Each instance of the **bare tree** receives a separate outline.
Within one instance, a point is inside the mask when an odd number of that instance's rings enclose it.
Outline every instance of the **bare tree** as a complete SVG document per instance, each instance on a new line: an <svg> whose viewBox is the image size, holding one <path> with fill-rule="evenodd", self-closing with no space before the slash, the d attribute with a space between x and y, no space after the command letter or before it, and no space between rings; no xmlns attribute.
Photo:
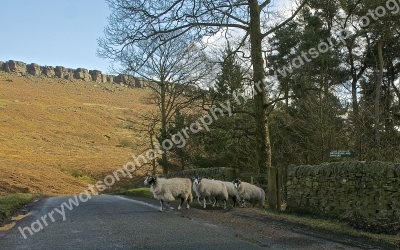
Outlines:
<svg viewBox="0 0 400 250"><path fill-rule="evenodd" d="M197 91L198 85L210 70L211 65L207 59L206 54L199 44L192 43L189 36L182 36L175 39L168 40L160 45L147 41L142 41L133 49L122 50L118 57L120 62L127 72L139 76L138 81L141 86L150 89L152 93L146 101L157 106L159 111L159 120L161 127L160 135L157 135L160 145L164 140L169 138L167 127L173 118L176 109L183 109L191 105L192 102L198 98L200 94ZM161 164L163 168L163 173L168 173L169 169L168 153L166 151L162 156ZM151 57L145 53L150 53L146 48L151 48Z"/></svg>
<svg viewBox="0 0 400 250"><path fill-rule="evenodd" d="M258 1L254 0L195 0L191 1L179 0L164 1L146 0L107 0L112 13L109 19L109 24L105 31L105 38L99 39L100 55L109 58L119 61L126 55L140 47L144 52L144 61L148 60L157 48L178 37L190 35L191 39L198 41L207 36L214 35L222 29L239 29L243 35L239 48L249 42L251 62L253 69L253 75L252 80L256 94L254 98L255 109L257 156L258 167L260 172L269 172L268 183L269 183L268 194L269 208L278 209L277 202L276 168L271 165L271 152L267 113L268 103L268 94L264 80L265 74L265 68L262 45L264 38L287 23L294 18L308 0L303 0L292 16L283 22L271 28L266 25L268 18L267 8L271 0ZM143 41L147 41L148 46L142 46Z"/></svg>
<svg viewBox="0 0 400 250"><path fill-rule="evenodd" d="M148 137L147 138L144 143L148 143L149 147L146 150L152 149L155 153L157 150L156 146L157 142L157 137L156 139L157 131L157 124L159 124L159 119L158 115L151 112L151 113L144 116L139 117L143 122L144 128L142 132L146 133ZM153 154L151 162L152 170L151 174L154 176L156 175L157 171L156 157Z"/></svg>

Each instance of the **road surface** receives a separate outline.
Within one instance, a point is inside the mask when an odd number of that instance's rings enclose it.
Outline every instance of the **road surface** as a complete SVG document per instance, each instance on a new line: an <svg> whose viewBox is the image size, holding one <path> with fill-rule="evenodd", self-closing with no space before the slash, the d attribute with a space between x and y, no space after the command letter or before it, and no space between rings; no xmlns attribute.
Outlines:
<svg viewBox="0 0 400 250"><path fill-rule="evenodd" d="M29 207L29 215L21 220L9 231L0 232L0 249L55 249L59 250L68 249L205 249L337 249L381 249L374 247L359 247L333 238L331 240L307 233L294 232L288 229L265 225L259 228L252 224L246 228L243 218L242 222L228 211L208 210L195 207L181 212L175 211L167 211L160 214L158 203L153 199L140 199L109 195L100 195L89 198L85 197L54 197L42 199ZM227 223L218 223L218 217L223 217L237 227L232 227ZM219 212L215 219L209 220L206 215Z"/></svg>

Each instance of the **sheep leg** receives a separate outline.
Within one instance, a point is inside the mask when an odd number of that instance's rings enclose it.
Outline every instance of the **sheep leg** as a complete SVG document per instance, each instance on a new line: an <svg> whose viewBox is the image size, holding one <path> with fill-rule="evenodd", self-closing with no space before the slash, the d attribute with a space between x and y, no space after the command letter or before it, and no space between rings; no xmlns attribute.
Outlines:
<svg viewBox="0 0 400 250"><path fill-rule="evenodd" d="M224 209L228 208L227 207L227 200L226 199L222 200L224 201Z"/></svg>
<svg viewBox="0 0 400 250"><path fill-rule="evenodd" d="M170 210L174 210L174 208L170 206L170 202L167 202L167 204Z"/></svg>
<svg viewBox="0 0 400 250"><path fill-rule="evenodd" d="M203 205L202 204L200 201L200 197L197 197L197 198L199 205Z"/></svg>
<svg viewBox="0 0 400 250"><path fill-rule="evenodd" d="M217 206L218 208L220 204L218 199L216 197L214 201L213 208L216 204Z"/></svg>
<svg viewBox="0 0 400 250"><path fill-rule="evenodd" d="M203 207L206 208L206 198L204 196L203 203Z"/></svg>
<svg viewBox="0 0 400 250"><path fill-rule="evenodd" d="M163 210L163 201L161 198L160 203L161 206L159 210L161 213Z"/></svg>
<svg viewBox="0 0 400 250"><path fill-rule="evenodd" d="M181 198L181 202L178 207L178 210L180 210L182 205L183 205L183 203L185 199L183 198Z"/></svg>
<svg viewBox="0 0 400 250"><path fill-rule="evenodd" d="M187 209L191 208L190 207L189 203L190 204L189 198L186 200L187 204Z"/></svg>
<svg viewBox="0 0 400 250"><path fill-rule="evenodd" d="M244 207L245 201L243 198L241 201L241 207Z"/></svg>
<svg viewBox="0 0 400 250"><path fill-rule="evenodd" d="M215 206L217 202L217 198L216 197L212 206L212 207L216 207Z"/></svg>
<svg viewBox="0 0 400 250"><path fill-rule="evenodd" d="M236 205L236 197L232 197L233 203L233 207L237 206Z"/></svg>

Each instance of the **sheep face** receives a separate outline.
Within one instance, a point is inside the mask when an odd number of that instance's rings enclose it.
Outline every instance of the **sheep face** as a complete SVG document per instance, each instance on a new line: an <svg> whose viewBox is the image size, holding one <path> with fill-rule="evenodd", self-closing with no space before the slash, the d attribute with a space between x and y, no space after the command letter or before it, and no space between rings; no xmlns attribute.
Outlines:
<svg viewBox="0 0 400 250"><path fill-rule="evenodd" d="M144 184L147 185L154 185L156 181L157 178L153 176L149 176L144 180Z"/></svg>
<svg viewBox="0 0 400 250"><path fill-rule="evenodd" d="M233 181L233 184L236 189L238 189L241 183L242 182L238 179L237 179Z"/></svg>
<svg viewBox="0 0 400 250"><path fill-rule="evenodd" d="M201 178L197 177L193 177L192 179L194 184L199 185L200 185L201 181Z"/></svg>

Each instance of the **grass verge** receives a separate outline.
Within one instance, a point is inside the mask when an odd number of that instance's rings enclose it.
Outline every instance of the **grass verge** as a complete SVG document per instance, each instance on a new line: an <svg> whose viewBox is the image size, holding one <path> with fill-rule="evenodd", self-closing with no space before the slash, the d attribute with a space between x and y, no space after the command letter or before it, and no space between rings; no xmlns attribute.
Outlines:
<svg viewBox="0 0 400 250"><path fill-rule="evenodd" d="M148 197L152 198L153 196L153 195L150 190L150 188L138 188L134 189L131 189L124 192L123 194L128 195L135 196Z"/></svg>
<svg viewBox="0 0 400 250"><path fill-rule="evenodd" d="M392 245L397 246L400 250L400 233L396 235L380 234L372 233L353 228L347 223L343 221L338 220L314 215L308 215L303 213L299 214L294 212L276 212L268 209L263 211L267 214L268 217L278 220L286 221L295 223L309 227L314 229L318 229L341 233L342 233L356 237L361 237L368 238L374 241Z"/></svg>
<svg viewBox="0 0 400 250"><path fill-rule="evenodd" d="M15 193L17 194L13 194L6 196L0 197L0 224L2 224L7 218L11 217L14 213L25 205L32 201L34 199L39 197L40 196L34 194L20 193Z"/></svg>

